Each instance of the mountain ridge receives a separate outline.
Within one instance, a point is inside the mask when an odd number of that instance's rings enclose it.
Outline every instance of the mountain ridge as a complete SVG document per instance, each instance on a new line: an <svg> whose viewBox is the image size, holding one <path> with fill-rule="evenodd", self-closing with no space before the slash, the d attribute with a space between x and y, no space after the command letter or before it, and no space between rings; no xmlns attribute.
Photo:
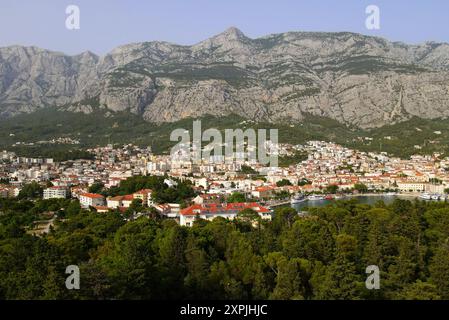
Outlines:
<svg viewBox="0 0 449 320"><path fill-rule="evenodd" d="M179 45L162 41L142 42L119 46L101 57L89 51L72 56L35 47L12 46L0 48L0 117L7 117L49 106L74 112L90 112L97 106L114 111L128 111L150 122L172 122L191 116L237 114L256 121L301 121L305 113L329 117L347 125L370 128L407 120L414 116L430 119L449 116L449 44L432 42L416 45L392 42L382 38L347 32L287 32L251 39L234 26L219 34L193 45Z"/></svg>

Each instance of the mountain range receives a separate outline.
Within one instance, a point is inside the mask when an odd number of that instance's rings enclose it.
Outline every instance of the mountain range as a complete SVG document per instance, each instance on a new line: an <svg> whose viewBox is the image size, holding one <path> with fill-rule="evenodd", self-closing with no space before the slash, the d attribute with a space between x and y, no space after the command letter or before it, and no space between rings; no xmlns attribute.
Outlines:
<svg viewBox="0 0 449 320"><path fill-rule="evenodd" d="M348 126L369 129L403 121L416 117L427 119L445 118L449 116L449 44L430 42L418 45L410 45L399 42L391 42L381 38L346 32L333 33L313 32L289 32L252 39L233 26L222 33L194 45L186 46L163 42L144 42L120 46L102 57L89 52L73 56L34 47L13 46L0 48L0 118L7 118L23 113L30 113L43 108L55 108L59 111L90 113L98 109L103 109L106 115L116 112L129 112L153 123L173 122L186 118L208 115L223 116L234 114L256 121L281 122L299 122L309 115L328 117Z"/></svg>

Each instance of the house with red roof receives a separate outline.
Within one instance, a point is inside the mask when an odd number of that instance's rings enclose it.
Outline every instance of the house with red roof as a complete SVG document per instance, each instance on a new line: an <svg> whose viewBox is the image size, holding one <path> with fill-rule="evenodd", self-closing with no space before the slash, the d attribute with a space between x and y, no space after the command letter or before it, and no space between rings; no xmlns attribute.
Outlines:
<svg viewBox="0 0 449 320"><path fill-rule="evenodd" d="M221 195L212 193L210 194L201 194L197 196L191 200L195 203L194 204L215 203L219 203L221 198Z"/></svg>
<svg viewBox="0 0 449 320"><path fill-rule="evenodd" d="M117 196L113 197L108 197L106 201L107 201L107 207L112 209L116 209L123 206L122 202L123 196Z"/></svg>
<svg viewBox="0 0 449 320"><path fill-rule="evenodd" d="M156 204L152 206L161 214L166 215L168 215L171 211L171 207L167 204Z"/></svg>
<svg viewBox="0 0 449 320"><path fill-rule="evenodd" d="M273 196L276 189L276 187L272 186L261 186L256 188L250 192L253 197L260 198L269 198Z"/></svg>
<svg viewBox="0 0 449 320"><path fill-rule="evenodd" d="M251 209L258 213L261 218L264 219L271 220L271 213L268 208L264 207L257 203L224 203L218 204L212 203L210 204L195 204L180 211L180 225L185 226L192 226L194 221L198 218L208 220L212 220L217 217L221 217L232 220L236 217L238 213L245 209Z"/></svg>
<svg viewBox="0 0 449 320"><path fill-rule="evenodd" d="M130 207L131 204L134 199L134 197L131 193L130 195L126 195L122 197L122 206L126 208Z"/></svg>
<svg viewBox="0 0 449 320"><path fill-rule="evenodd" d="M140 199L142 200L142 204L150 207L153 203L152 199L151 198L152 190L150 189L143 189L138 191L133 194L134 199Z"/></svg>
<svg viewBox="0 0 449 320"><path fill-rule="evenodd" d="M151 196L152 190L150 189L142 189L132 194L120 196L110 197L107 198L107 206L110 208L114 209L119 208L121 207L126 208L130 207L131 204L134 199L138 199L142 200L142 205L147 206L152 206L153 202L152 203Z"/></svg>
<svg viewBox="0 0 449 320"><path fill-rule="evenodd" d="M17 197L21 189L21 188L11 185L0 185L0 198L10 198Z"/></svg>

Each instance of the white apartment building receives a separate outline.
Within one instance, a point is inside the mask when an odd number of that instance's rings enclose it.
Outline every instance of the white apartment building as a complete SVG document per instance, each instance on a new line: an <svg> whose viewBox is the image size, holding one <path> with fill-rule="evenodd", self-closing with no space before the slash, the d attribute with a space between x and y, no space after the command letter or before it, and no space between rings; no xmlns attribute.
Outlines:
<svg viewBox="0 0 449 320"><path fill-rule="evenodd" d="M446 193L444 191L447 187L447 186L443 184L439 185L430 184L426 184L425 189L426 192L431 193L442 194Z"/></svg>
<svg viewBox="0 0 449 320"><path fill-rule="evenodd" d="M402 192L421 192L425 191L425 183L411 182L398 182L397 185L398 185L398 189Z"/></svg>
<svg viewBox="0 0 449 320"><path fill-rule="evenodd" d="M67 188L58 186L54 186L44 189L43 194L43 199L66 199L68 195L68 191Z"/></svg>

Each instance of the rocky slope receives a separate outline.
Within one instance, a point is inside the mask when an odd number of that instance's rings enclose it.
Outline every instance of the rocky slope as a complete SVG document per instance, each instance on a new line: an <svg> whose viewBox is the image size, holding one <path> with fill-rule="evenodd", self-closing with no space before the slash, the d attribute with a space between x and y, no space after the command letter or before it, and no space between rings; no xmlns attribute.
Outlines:
<svg viewBox="0 0 449 320"><path fill-rule="evenodd" d="M73 57L33 47L12 46L0 49L0 117L7 117L45 107L55 107L73 111L90 112L94 108L104 108L113 111L127 110L151 122L172 122L189 116L238 114L256 120L283 121L300 121L305 113L330 117L348 125L366 128L377 127L408 119L413 116L425 118L449 117L449 44L428 42L421 45L408 45L352 33L324 33L292 32L251 39L235 28L230 28L223 33L192 46L184 46L163 42L136 43L119 47L101 58L88 52Z"/></svg>

